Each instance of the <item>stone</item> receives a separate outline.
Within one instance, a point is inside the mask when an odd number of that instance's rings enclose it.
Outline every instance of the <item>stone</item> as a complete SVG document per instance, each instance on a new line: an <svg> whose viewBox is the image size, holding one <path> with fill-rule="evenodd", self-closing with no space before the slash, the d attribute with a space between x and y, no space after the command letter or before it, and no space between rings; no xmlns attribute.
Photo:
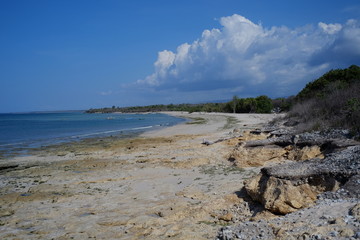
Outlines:
<svg viewBox="0 0 360 240"><path fill-rule="evenodd" d="M340 236L345 237L353 237L351 236L355 235L355 233L352 229L348 228L346 228L340 231Z"/></svg>
<svg viewBox="0 0 360 240"><path fill-rule="evenodd" d="M330 154L324 159L314 159L307 161L282 164L271 167L262 168L261 173L245 184L245 189L252 199L260 203L268 210L274 213L285 214L296 211L298 209L309 206L314 203L318 194L328 191L335 191L339 189L341 182L352 179L351 189L359 189L359 181L353 179L352 176L359 175L360 167L360 146L352 146L342 151Z"/></svg>
<svg viewBox="0 0 360 240"><path fill-rule="evenodd" d="M350 209L350 214L359 221L360 221L360 203L356 204L353 208Z"/></svg>
<svg viewBox="0 0 360 240"><path fill-rule="evenodd" d="M293 151L290 151L288 157L289 160L302 161L303 161L315 158L324 158L324 157L319 146L304 146L306 147L293 149Z"/></svg>
<svg viewBox="0 0 360 240"><path fill-rule="evenodd" d="M287 152L288 151L284 149L279 147L267 147L249 148L245 148L241 146L242 147L235 148L228 158L229 159L233 159L234 164L239 167L245 167L262 166L268 162L277 162L282 161L284 160L284 156Z"/></svg>
<svg viewBox="0 0 360 240"><path fill-rule="evenodd" d="M5 209L0 209L0 217L4 217L13 215L15 212L16 211Z"/></svg>
<svg viewBox="0 0 360 240"><path fill-rule="evenodd" d="M340 226L345 226L346 224L343 218L341 217L339 217L335 219L335 224L336 224Z"/></svg>
<svg viewBox="0 0 360 240"><path fill-rule="evenodd" d="M230 213L226 213L228 214L225 214L219 217L218 219L220 220L227 221L227 222L232 221L233 217L234 216Z"/></svg>
<svg viewBox="0 0 360 240"><path fill-rule="evenodd" d="M269 177L260 174L255 178L249 182L245 185L245 189L252 199L261 203L262 203L265 208L266 209L274 213L285 214L296 211L301 208L309 206L313 203L316 198L317 192L307 184L305 184L298 186L293 185L291 181L287 180L280 179L271 176Z"/></svg>

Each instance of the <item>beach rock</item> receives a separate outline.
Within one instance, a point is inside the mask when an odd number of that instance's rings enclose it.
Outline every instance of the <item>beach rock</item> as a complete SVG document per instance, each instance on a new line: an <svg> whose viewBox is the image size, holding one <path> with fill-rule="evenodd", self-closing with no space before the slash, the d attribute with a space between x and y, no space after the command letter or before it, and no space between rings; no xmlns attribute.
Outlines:
<svg viewBox="0 0 360 240"><path fill-rule="evenodd" d="M236 148L235 148L231 154L229 155L228 159L232 161L236 166L241 167L247 167L252 166L250 167L259 166L263 166L265 163L270 161L275 162L283 161L284 160L284 156L287 154L287 150L283 148L277 147L269 147L249 148L245 148L241 146L240 146Z"/></svg>
<svg viewBox="0 0 360 240"><path fill-rule="evenodd" d="M221 228L218 232L217 239L287 239L349 239L356 238L359 227L359 221L348 215L348 210L352 208L356 204L357 200L353 199L340 202L336 200L324 200L318 201L316 205L280 217L252 222L247 221L231 226Z"/></svg>
<svg viewBox="0 0 360 240"><path fill-rule="evenodd" d="M232 221L233 217L234 216L230 213L226 213L228 214L225 214L219 217L219 218L217 219L222 220L227 222Z"/></svg>
<svg viewBox="0 0 360 240"><path fill-rule="evenodd" d="M270 227L268 223L264 221L261 221L257 222L246 222L242 223L236 227L232 227L230 226L221 228L218 234L216 239L219 240L245 239L275 239L275 235L274 235L272 227Z"/></svg>
<svg viewBox="0 0 360 240"><path fill-rule="evenodd" d="M260 203L266 211L276 214L281 214L282 217L272 218L250 218L253 222L246 221L220 229L218 233L217 239L351 239L356 238L360 227L359 221L360 173L360 146L358 142L350 138L349 131L343 130L335 130L320 132L304 133L295 135L286 129L272 129L266 139L254 139L237 145L232 154L232 160L237 165L248 163L252 161L260 165L259 158L264 163L271 161L293 160L294 161L276 165L272 164L262 168L260 174L246 181L244 189L253 201Z"/></svg>
<svg viewBox="0 0 360 240"><path fill-rule="evenodd" d="M292 147L294 146L289 146L285 148L287 151L286 159L290 160L299 161L303 161L308 160L314 158L324 158L324 156L319 146L306 146L302 148Z"/></svg>
<svg viewBox="0 0 360 240"><path fill-rule="evenodd" d="M340 236L345 237L352 237L355 233L352 229L346 228L344 229L340 232Z"/></svg>
<svg viewBox="0 0 360 240"><path fill-rule="evenodd" d="M292 127L297 125L301 122L293 119L291 119L289 120L284 123L284 126L291 127Z"/></svg>
<svg viewBox="0 0 360 240"><path fill-rule="evenodd" d="M285 180L270 176L271 177L260 174L245 185L246 190L253 200L260 202L266 209L274 213L281 214L286 214L297 210L304 207L310 206L316 199L316 197L319 192L317 189L313 189L309 184L304 184L296 186L289 180Z"/></svg>
<svg viewBox="0 0 360 240"><path fill-rule="evenodd" d="M19 165L20 164L5 163L1 163L0 166L0 171L6 170L13 169L17 168Z"/></svg>
<svg viewBox="0 0 360 240"><path fill-rule="evenodd" d="M244 146L249 148L251 147L255 147L271 145L275 145L285 147L289 145L293 145L292 136L290 135L284 135L284 136L268 138L266 139L261 139L259 140L247 141Z"/></svg>
<svg viewBox="0 0 360 240"><path fill-rule="evenodd" d="M345 184L342 188L343 189L348 192L348 197L356 198L360 198L360 190L359 186L360 180L360 176L359 174L351 177Z"/></svg>
<svg viewBox="0 0 360 240"><path fill-rule="evenodd" d="M256 166L262 166L269 162L280 162L286 160L304 161L310 159L317 157L320 158L325 158L319 146L307 146L302 148L290 146L285 147L273 146L269 146L249 148L240 145L234 148L233 152L229 155L228 159L232 162L237 166L241 167Z"/></svg>
<svg viewBox="0 0 360 240"><path fill-rule="evenodd" d="M318 194L324 192L337 190L346 183L354 176L359 175L360 171L360 146L352 146L343 151L331 154L324 159L314 159L306 161L283 164L271 167L263 168L258 176L246 183L245 188L247 192L253 200L260 202L268 210L274 213L285 214L296 211L297 209L310 206L315 201ZM355 176L346 186L356 192L360 184Z"/></svg>
<svg viewBox="0 0 360 240"><path fill-rule="evenodd" d="M255 147L271 145L275 145L285 147L285 146L294 145L299 147L312 146L318 146L324 148L344 148L350 146L359 145L360 143L350 138L349 131L345 130L333 130L329 131L305 133L294 135L276 132L274 132L266 139L257 140L251 141L246 142L245 147Z"/></svg>
<svg viewBox="0 0 360 240"><path fill-rule="evenodd" d="M1 209L0 207L0 218L3 217L5 217L13 215L15 212L14 210L5 209Z"/></svg>
<svg viewBox="0 0 360 240"><path fill-rule="evenodd" d="M353 207L350 209L350 214L359 221L360 221L360 203L357 204Z"/></svg>
<svg viewBox="0 0 360 240"><path fill-rule="evenodd" d="M269 138L275 137L279 137L285 135L291 135L294 133L288 129L280 128L281 129L277 129L269 132L270 135Z"/></svg>
<svg viewBox="0 0 360 240"><path fill-rule="evenodd" d="M250 133L256 135L260 135L262 132L263 131L259 129L255 129L255 130L250 131Z"/></svg>

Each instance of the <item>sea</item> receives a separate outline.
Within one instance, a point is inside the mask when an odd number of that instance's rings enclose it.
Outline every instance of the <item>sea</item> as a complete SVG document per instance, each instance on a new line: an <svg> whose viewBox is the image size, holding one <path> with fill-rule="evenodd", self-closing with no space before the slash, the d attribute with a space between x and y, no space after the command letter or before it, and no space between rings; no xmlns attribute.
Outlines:
<svg viewBox="0 0 360 240"><path fill-rule="evenodd" d="M22 113L0 114L0 158L5 158L17 154L26 155L29 149L42 147L56 144L77 141L87 138L115 136L132 136L146 131L153 130L178 124L186 120L160 113L138 114L124 114L120 113L98 114L88 114L82 111L72 111L70 112L51 112L29 113Z"/></svg>

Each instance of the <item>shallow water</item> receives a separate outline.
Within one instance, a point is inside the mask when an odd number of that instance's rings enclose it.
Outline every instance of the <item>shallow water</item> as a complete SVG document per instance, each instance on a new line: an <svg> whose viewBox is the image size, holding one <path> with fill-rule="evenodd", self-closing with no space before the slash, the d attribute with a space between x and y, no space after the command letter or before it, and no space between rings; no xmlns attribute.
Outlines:
<svg viewBox="0 0 360 240"><path fill-rule="evenodd" d="M87 138L110 136L114 136L134 134L163 127L177 124L185 120L162 114L87 114L83 112L57 112L55 113L29 113L7 114L0 114L0 157L15 154L26 154L28 148L33 148L66 142L75 141Z"/></svg>

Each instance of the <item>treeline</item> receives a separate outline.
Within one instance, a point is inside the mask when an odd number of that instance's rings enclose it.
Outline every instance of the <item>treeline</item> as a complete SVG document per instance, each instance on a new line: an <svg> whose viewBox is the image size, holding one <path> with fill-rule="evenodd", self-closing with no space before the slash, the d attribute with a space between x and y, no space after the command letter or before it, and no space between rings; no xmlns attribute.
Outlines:
<svg viewBox="0 0 360 240"><path fill-rule="evenodd" d="M340 69L332 70L326 73L321 77L307 84L292 100L292 105L287 116L292 124L300 131L322 130L330 128L346 128L352 130L353 135L360 136L360 67L353 65L346 69Z"/></svg>
<svg viewBox="0 0 360 240"><path fill-rule="evenodd" d="M90 109L85 112L89 113L109 113L120 112L125 113L148 112L173 111L198 112L213 112L236 113L269 113L273 111L279 112L284 110L288 110L290 105L288 99L282 98L274 99L274 100L264 95L254 98L239 98L235 95L232 100L228 102L222 103L214 103L192 104L180 104L158 105L141 106L129 107L118 107L114 106L106 108Z"/></svg>
<svg viewBox="0 0 360 240"><path fill-rule="evenodd" d="M177 111L198 112L214 112L237 113L259 113L282 112L288 112L287 117L290 123L300 131L322 130L330 128L347 128L352 130L355 135L360 136L360 67L353 65L348 68L331 70L319 78L309 83L295 96L284 98L271 99L265 95L254 98L239 98L235 95L231 101L223 103L183 104L155 105L131 107L117 107L94 109L87 110L87 113L106 113L121 112L125 113L142 112Z"/></svg>
<svg viewBox="0 0 360 240"><path fill-rule="evenodd" d="M351 65L350 67L345 69L341 69L331 70L319 78L309 83L300 91L296 97L296 100L301 102L307 100L311 98L326 98L334 92L334 91L345 90L352 87L352 86L360 81L360 67L355 65Z"/></svg>

